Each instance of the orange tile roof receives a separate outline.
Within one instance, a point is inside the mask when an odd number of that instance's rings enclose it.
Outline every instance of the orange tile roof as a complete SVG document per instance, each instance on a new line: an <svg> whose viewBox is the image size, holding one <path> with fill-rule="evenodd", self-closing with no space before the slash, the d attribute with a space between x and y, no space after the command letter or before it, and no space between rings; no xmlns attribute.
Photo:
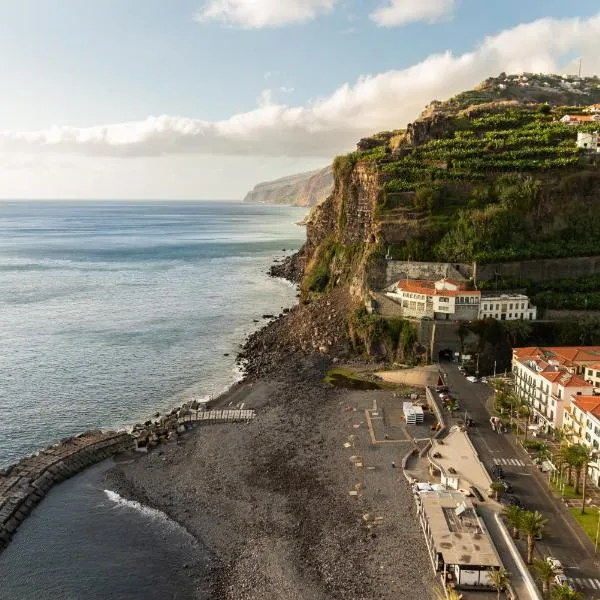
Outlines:
<svg viewBox="0 0 600 600"><path fill-rule="evenodd" d="M594 116L590 115L565 115L565 117L567 117L569 122L591 122L595 121Z"/></svg>
<svg viewBox="0 0 600 600"><path fill-rule="evenodd" d="M582 411L586 413L590 413L599 418L600 418L600 396L572 396L572 402Z"/></svg>
<svg viewBox="0 0 600 600"><path fill-rule="evenodd" d="M600 346L580 346L576 347L570 346L565 347L536 347L514 348L513 353L516 358L537 358L547 361L551 359L564 363L569 362L576 364L583 362L597 362L600 358Z"/></svg>
<svg viewBox="0 0 600 600"><path fill-rule="evenodd" d="M474 296L479 297L482 293L479 291L455 290L436 290L434 286L434 282L421 280L402 280L397 283L397 288L403 291L417 293L425 295L434 296Z"/></svg>
<svg viewBox="0 0 600 600"><path fill-rule="evenodd" d="M560 386L567 387L587 387L592 388L592 385L577 375L563 372L561 377L558 382Z"/></svg>

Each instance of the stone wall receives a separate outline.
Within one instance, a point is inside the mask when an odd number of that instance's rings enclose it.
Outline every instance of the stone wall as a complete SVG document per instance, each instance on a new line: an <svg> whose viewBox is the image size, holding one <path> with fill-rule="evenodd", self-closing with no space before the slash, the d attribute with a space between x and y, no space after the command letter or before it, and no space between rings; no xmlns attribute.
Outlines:
<svg viewBox="0 0 600 600"><path fill-rule="evenodd" d="M418 262L389 260L386 264L386 287L402 279L417 279L433 281L446 277L460 280L469 279L472 275L473 269L472 265L452 263Z"/></svg>
<svg viewBox="0 0 600 600"><path fill-rule="evenodd" d="M14 533L23 521L54 485L76 474L86 467L101 461L117 453L130 449L133 444L131 435L126 433L91 431L72 438L68 438L34 455L28 457L0 472L0 552L7 546Z"/></svg>
<svg viewBox="0 0 600 600"><path fill-rule="evenodd" d="M526 279L536 281L544 281L560 279L583 277L600 273L600 256L592 257L579 257L556 259L548 259L532 260L476 265L475 274L476 281L494 280L496 276L503 278L518 279Z"/></svg>

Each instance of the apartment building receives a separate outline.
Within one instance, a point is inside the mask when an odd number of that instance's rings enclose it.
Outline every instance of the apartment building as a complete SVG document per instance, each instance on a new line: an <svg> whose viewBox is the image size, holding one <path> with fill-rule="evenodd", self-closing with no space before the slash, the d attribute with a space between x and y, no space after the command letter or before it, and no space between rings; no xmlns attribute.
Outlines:
<svg viewBox="0 0 600 600"><path fill-rule="evenodd" d="M479 319L490 318L498 320L535 320L537 316L537 308L531 304L528 296L521 294L503 294L499 295L485 294L481 297Z"/></svg>
<svg viewBox="0 0 600 600"><path fill-rule="evenodd" d="M600 347L559 347L549 348L532 347L513 349L512 369L517 396L532 408L532 421L546 430L562 427L566 407L570 402L572 397L593 395L593 385L583 378L583 374L589 360L596 361L595 355L600 356Z"/></svg>
<svg viewBox="0 0 600 600"><path fill-rule="evenodd" d="M588 475L595 484L600 486L600 396L583 396L571 397L569 403L565 406L563 424L565 428L570 435L570 442L583 444L591 450L597 452L597 456L595 460L588 465Z"/></svg>

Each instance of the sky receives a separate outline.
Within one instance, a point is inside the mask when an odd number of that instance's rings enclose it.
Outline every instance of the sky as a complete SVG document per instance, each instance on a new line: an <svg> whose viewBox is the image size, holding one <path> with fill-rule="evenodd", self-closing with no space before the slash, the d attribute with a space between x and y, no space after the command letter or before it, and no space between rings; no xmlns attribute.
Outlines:
<svg viewBox="0 0 600 600"><path fill-rule="evenodd" d="M502 0L157 0L0 0L0 199L240 199L258 182L326 166L335 155L352 150L359 138L377 131L406 127L432 99L442 100L501 72L573 72L583 56L583 75L600 74L600 6L597 0Z"/></svg>

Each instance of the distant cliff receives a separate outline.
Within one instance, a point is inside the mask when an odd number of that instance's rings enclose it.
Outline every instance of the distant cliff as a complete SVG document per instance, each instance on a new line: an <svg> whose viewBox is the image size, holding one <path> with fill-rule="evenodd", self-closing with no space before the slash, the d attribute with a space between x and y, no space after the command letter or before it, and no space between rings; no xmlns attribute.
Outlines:
<svg viewBox="0 0 600 600"><path fill-rule="evenodd" d="M333 168L329 166L320 170L293 175L272 181L257 184L254 189L246 195L243 202L254 203L279 204L301 206L314 206L324 201L333 189Z"/></svg>

